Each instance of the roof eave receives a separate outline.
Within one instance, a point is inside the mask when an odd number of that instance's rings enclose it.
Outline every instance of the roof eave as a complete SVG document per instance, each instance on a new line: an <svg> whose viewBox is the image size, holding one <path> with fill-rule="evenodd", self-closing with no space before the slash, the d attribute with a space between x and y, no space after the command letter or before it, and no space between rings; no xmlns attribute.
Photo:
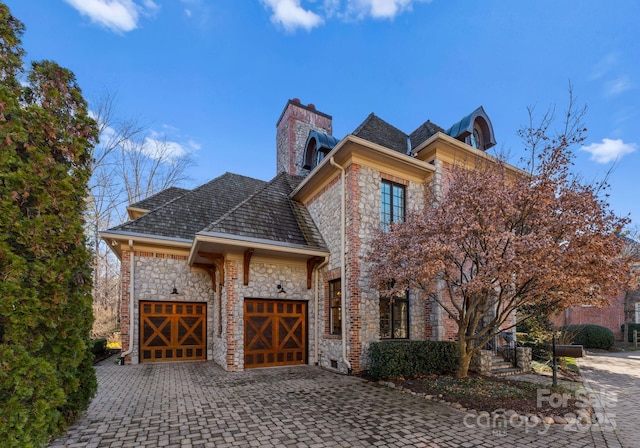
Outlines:
<svg viewBox="0 0 640 448"><path fill-rule="evenodd" d="M271 252L284 253L310 257L316 256L327 257L331 254L327 249L313 248L302 245L243 236L214 232L199 232L195 237L187 262L190 265L194 263L200 243L207 243L219 245L231 248L251 248Z"/></svg>
<svg viewBox="0 0 640 448"><path fill-rule="evenodd" d="M119 258L121 258L121 254L118 249L118 245L113 242L118 242L131 240L138 243L168 247L172 247L184 249L190 249L193 243L192 240L181 238L168 237L156 235L151 235L134 232L121 231L115 230L108 230L99 232L101 238L103 239Z"/></svg>
<svg viewBox="0 0 640 448"><path fill-rule="evenodd" d="M319 165L314 168L303 180L291 194L291 198L295 199L300 192L304 190L315 181L317 176L328 170L335 170L330 164L330 160L333 156L339 164L348 159L348 155L344 153L343 149L348 143L352 143L362 147L375 151L381 155L426 171L435 172L435 167L410 155L404 154L353 135L349 134L340 141L324 158Z"/></svg>

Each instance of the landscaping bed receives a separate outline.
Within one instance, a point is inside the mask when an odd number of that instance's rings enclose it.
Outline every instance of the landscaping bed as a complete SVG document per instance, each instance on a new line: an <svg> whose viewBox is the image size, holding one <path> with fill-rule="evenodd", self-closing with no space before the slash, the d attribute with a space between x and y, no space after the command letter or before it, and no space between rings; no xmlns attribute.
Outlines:
<svg viewBox="0 0 640 448"><path fill-rule="evenodd" d="M540 415L547 416L574 413L584 408L584 399L577 399L574 393L569 390L560 387L553 389L549 386L522 381L517 381L496 377L486 377L474 374L470 374L467 378L459 379L451 375L432 375L411 379L395 379L387 380L387 385L392 382L394 387L427 396L429 398L454 404L458 403L459 407L481 411L493 412L499 410L512 410L521 415ZM541 393L544 399L538 400L538 389L542 389Z"/></svg>

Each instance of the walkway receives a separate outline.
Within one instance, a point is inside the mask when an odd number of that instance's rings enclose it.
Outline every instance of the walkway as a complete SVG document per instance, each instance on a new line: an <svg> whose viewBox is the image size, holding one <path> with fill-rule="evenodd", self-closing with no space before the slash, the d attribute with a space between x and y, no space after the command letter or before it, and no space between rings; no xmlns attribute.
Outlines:
<svg viewBox="0 0 640 448"><path fill-rule="evenodd" d="M603 435L609 448L615 447L632 448L640 447L640 352L623 352L612 354L590 354L585 358L579 359L578 363L585 378L598 400L594 410L602 416L604 431Z"/></svg>

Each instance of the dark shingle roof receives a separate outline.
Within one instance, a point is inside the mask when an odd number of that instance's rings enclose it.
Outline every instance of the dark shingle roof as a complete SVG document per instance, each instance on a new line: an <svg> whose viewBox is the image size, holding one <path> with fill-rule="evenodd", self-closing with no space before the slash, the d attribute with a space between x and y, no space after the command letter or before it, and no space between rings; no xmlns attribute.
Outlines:
<svg viewBox="0 0 640 448"><path fill-rule="evenodd" d="M432 136L438 132L444 132L444 129L428 120L411 133L409 137L411 142L411 149L414 149L427 140Z"/></svg>
<svg viewBox="0 0 640 448"><path fill-rule="evenodd" d="M306 208L298 202L290 200L289 195L303 178L291 176L283 172L279 174L255 193L215 222L205 228L203 232L219 233L297 245L326 250L326 245Z"/></svg>
<svg viewBox="0 0 640 448"><path fill-rule="evenodd" d="M145 210L153 210L181 196L190 190L177 187L170 187L149 197L135 203L129 205L129 207Z"/></svg>
<svg viewBox="0 0 640 448"><path fill-rule="evenodd" d="M152 236L160 236L193 240L195 234L209 224L217 220L265 185L264 181L231 173L226 173L195 189L191 190L169 202L136 219L110 229L112 231L120 231L144 234Z"/></svg>
<svg viewBox="0 0 640 448"><path fill-rule="evenodd" d="M378 117L372 112L356 129L352 134L353 135L404 154L408 153L408 136L403 132Z"/></svg>

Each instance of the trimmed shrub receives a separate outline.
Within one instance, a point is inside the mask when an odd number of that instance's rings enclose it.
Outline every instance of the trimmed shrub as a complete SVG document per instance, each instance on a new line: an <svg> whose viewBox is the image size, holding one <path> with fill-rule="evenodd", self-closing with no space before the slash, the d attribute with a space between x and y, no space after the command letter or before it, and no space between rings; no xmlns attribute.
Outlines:
<svg viewBox="0 0 640 448"><path fill-rule="evenodd" d="M459 364L459 357L458 348L456 342L440 341L383 341L372 343L369 350L371 363L369 372L372 377L378 379L403 377L408 378L422 375L451 373L457 369Z"/></svg>
<svg viewBox="0 0 640 448"><path fill-rule="evenodd" d="M561 328L564 330L577 332L573 340L573 344L582 345L586 348L609 350L613 346L615 339L613 332L609 328L597 325L590 324L586 325L572 325Z"/></svg>
<svg viewBox="0 0 640 448"><path fill-rule="evenodd" d="M91 349L92 353L96 356L99 356L105 353L107 348L107 340L104 338L99 338L97 339L92 339L91 342Z"/></svg>
<svg viewBox="0 0 640 448"><path fill-rule="evenodd" d="M627 323L629 324L622 324L621 327L622 334L624 335L625 327L625 325L628 325L629 327L628 342L633 342L633 332L634 330L638 331L638 338L640 341L640 323Z"/></svg>

